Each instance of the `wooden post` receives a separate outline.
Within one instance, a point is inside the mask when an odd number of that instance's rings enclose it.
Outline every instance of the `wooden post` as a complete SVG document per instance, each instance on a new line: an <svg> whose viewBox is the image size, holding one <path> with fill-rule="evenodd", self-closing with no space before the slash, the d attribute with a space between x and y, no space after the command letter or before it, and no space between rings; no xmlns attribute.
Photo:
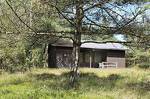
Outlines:
<svg viewBox="0 0 150 99"><path fill-rule="evenodd" d="M90 51L90 69L92 66L92 51Z"/></svg>

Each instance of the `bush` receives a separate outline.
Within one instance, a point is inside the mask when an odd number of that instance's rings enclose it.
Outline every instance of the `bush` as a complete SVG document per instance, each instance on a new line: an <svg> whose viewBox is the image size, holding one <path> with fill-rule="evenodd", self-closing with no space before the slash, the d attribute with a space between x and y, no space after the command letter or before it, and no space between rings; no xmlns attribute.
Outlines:
<svg viewBox="0 0 150 99"><path fill-rule="evenodd" d="M145 69L146 69L150 68L150 63L142 63L138 65L140 66L138 67Z"/></svg>
<svg viewBox="0 0 150 99"><path fill-rule="evenodd" d="M46 61L43 60L46 58L48 57L45 55L47 51L45 51L46 45L47 44L43 44L43 43L41 40L42 43L37 42L34 44L33 43L34 39L33 37L30 41L29 38L25 36L27 35L5 35L5 34L3 35L5 39L4 41L0 39L0 69L6 71L11 72L24 71L28 70L33 67L43 67L43 64L46 64Z"/></svg>
<svg viewBox="0 0 150 99"><path fill-rule="evenodd" d="M146 49L148 50L136 50L133 52L128 52L126 56L127 58L126 57L126 62L127 66L137 66L141 68L149 68L150 62L150 49Z"/></svg>

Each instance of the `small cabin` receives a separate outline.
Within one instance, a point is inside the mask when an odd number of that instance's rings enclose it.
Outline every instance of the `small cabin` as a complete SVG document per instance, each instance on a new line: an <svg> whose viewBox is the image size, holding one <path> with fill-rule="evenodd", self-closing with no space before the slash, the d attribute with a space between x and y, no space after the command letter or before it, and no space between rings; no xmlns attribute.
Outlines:
<svg viewBox="0 0 150 99"><path fill-rule="evenodd" d="M125 68L125 52L126 48L122 45L117 43L106 43L102 44L96 43L85 43L80 46L81 47L80 52L80 67L99 68L97 67L104 68L114 67L117 68ZM49 44L48 53L48 62L49 68L56 68L67 67L71 67L73 62L72 61L72 56L73 44L71 42L65 41L59 41L53 44Z"/></svg>

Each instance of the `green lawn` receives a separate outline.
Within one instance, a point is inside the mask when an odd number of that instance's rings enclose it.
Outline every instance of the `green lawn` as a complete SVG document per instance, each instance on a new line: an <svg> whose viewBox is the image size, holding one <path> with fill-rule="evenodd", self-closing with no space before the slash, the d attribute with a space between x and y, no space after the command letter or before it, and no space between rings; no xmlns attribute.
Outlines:
<svg viewBox="0 0 150 99"><path fill-rule="evenodd" d="M6 73L0 74L0 99L150 99L150 70L142 70L133 68L131 69L103 69L105 70L99 69L92 69L82 68L81 70L80 77L78 85L74 89L70 89L68 86L68 70L66 69L36 69L31 71L33 72L10 74Z"/></svg>

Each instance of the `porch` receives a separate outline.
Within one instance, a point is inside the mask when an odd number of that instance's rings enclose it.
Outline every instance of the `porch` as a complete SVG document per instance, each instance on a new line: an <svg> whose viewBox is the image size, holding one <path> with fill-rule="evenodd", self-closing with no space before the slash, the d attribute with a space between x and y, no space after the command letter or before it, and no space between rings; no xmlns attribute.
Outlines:
<svg viewBox="0 0 150 99"><path fill-rule="evenodd" d="M81 49L81 51L80 56L81 54L80 59L80 66L82 67L97 68L99 67L99 63L106 62L107 62L107 51L106 50L102 50L90 49Z"/></svg>

